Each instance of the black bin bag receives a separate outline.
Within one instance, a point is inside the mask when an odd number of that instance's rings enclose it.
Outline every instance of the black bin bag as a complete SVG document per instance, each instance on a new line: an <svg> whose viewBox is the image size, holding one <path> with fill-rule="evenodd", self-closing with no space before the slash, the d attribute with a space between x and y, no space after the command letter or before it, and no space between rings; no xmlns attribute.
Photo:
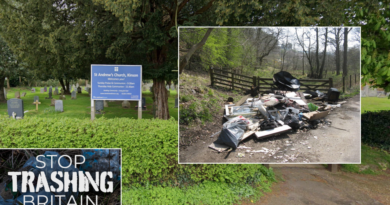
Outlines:
<svg viewBox="0 0 390 205"><path fill-rule="evenodd" d="M242 118L236 117L224 123L223 126L222 130L218 138L215 142L215 143L220 144L224 144L229 146L235 149L237 148L240 141L246 129L248 121L244 118Z"/></svg>
<svg viewBox="0 0 390 205"><path fill-rule="evenodd" d="M287 91L298 91L300 88L300 84L299 80L292 76L289 72L281 71L275 74L274 73L273 79L274 83L279 89Z"/></svg>

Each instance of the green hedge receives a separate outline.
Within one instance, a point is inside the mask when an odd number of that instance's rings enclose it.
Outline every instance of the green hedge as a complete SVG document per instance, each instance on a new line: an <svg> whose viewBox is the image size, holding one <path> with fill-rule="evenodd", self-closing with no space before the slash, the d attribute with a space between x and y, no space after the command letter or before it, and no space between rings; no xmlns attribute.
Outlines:
<svg viewBox="0 0 390 205"><path fill-rule="evenodd" d="M260 165L178 165L177 161L178 157L178 124L173 118L169 120L147 119L137 120L125 118L119 118L111 119L101 118L97 119L93 122L87 119L59 118L55 119L32 117L26 117L22 120L12 120L8 116L0 115L0 148L122 148L123 176L123 181L124 185L141 186L148 184L155 185L172 185L179 186L202 182L206 180L213 181L231 183L243 183L256 184L260 181L260 176L263 175L272 180L274 179L273 172Z"/></svg>
<svg viewBox="0 0 390 205"><path fill-rule="evenodd" d="M378 111L376 112L366 112L362 114L361 119L361 126L362 142L371 146L378 147L386 150L390 150L390 111Z"/></svg>

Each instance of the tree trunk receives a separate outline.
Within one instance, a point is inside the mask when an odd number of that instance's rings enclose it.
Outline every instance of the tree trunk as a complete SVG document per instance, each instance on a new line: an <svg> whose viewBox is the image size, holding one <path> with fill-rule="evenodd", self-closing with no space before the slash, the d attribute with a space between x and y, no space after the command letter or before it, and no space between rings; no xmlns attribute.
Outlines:
<svg viewBox="0 0 390 205"><path fill-rule="evenodd" d="M325 63L326 55L327 48L328 34L328 28L326 28L325 35L325 44L323 53L323 57L321 67L319 71L318 78L319 79L323 78L322 77L322 75Z"/></svg>
<svg viewBox="0 0 390 205"><path fill-rule="evenodd" d="M192 46L190 50L189 50L185 56L183 56L181 62L180 60L179 69L179 74L181 74L183 72L184 68L188 62L189 62L191 57L195 51L202 47L206 42L210 34L213 29L214 28L209 28L206 32L204 36L200 42Z"/></svg>
<svg viewBox="0 0 390 205"><path fill-rule="evenodd" d="M348 75L347 64L347 60L348 44L348 28L344 28L344 53L343 70L343 75L344 77Z"/></svg>
<svg viewBox="0 0 390 205"><path fill-rule="evenodd" d="M156 108L156 115L155 117L160 119L164 119L166 120L170 118L168 104L168 93L166 89L164 80L158 79L153 79L153 90L154 100L154 104Z"/></svg>
<svg viewBox="0 0 390 205"><path fill-rule="evenodd" d="M67 80L59 79L59 81L61 85L63 92L64 90L64 95L68 94L69 95L70 94L69 87L69 82ZM65 86L67 86L67 89L65 89Z"/></svg>
<svg viewBox="0 0 390 205"><path fill-rule="evenodd" d="M4 96L4 85L5 77L0 77L0 102L5 102L7 101Z"/></svg>
<svg viewBox="0 0 390 205"><path fill-rule="evenodd" d="M319 72L319 65L320 67L319 62L319 34L318 36L319 31L317 27L316 30L316 74L315 76L316 78Z"/></svg>

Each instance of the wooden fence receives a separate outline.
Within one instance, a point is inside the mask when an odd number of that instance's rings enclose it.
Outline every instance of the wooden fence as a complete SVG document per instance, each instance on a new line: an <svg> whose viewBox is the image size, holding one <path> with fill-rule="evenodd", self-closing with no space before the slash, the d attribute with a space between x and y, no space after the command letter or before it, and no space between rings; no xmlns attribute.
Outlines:
<svg viewBox="0 0 390 205"><path fill-rule="evenodd" d="M252 86L259 86L260 92L264 92L277 89L273 82L273 78L262 78L254 76L251 77L227 71L224 71L220 69L216 69L210 68L209 72L210 74L211 86L219 86L234 90L236 89L247 90ZM333 80L334 79L330 78L326 80L322 79L299 79L301 85L300 88L302 90L311 90L328 91L329 88L333 87Z"/></svg>

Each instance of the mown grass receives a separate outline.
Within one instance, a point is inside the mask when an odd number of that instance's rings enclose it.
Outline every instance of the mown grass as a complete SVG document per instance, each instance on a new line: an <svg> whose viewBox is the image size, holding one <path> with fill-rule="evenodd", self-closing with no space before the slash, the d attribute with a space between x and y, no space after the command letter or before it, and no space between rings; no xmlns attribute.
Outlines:
<svg viewBox="0 0 390 205"><path fill-rule="evenodd" d="M361 112L363 113L367 111L373 111L386 110L390 110L390 99L389 99L386 97L382 98L374 97L362 97L361 100Z"/></svg>
<svg viewBox="0 0 390 205"><path fill-rule="evenodd" d="M64 112L60 113L54 111L54 106L50 106L52 100L44 98L48 96L48 92L40 93L40 87L35 87L37 92L33 93L28 89L16 87L7 91L7 99L14 98L15 96L15 92L19 91L20 93L27 92L26 96L21 98L24 103L24 110L27 111L26 116L37 116L51 118L65 117L82 119L83 118L90 118L90 98L87 92L83 89L81 94L77 94L77 100L71 100L71 95L66 95L66 100L63 101L64 107ZM104 114L96 115L96 118L104 117L109 118L124 117L136 119L138 118L138 111L134 109L138 102L130 102L132 108L121 108L122 101L115 101L113 102L108 102L108 107L104 107ZM153 118L153 104L152 93L148 91L144 91L142 94L146 101L147 109L142 112L142 119L149 119ZM178 108L174 108L177 91L170 91L170 95L168 99L169 112L171 117L178 119ZM7 114L7 103L0 103L0 114ZM33 103L34 96L39 96L40 105L38 111L36 111L36 107ZM59 99L59 95L53 95L53 99Z"/></svg>
<svg viewBox="0 0 390 205"><path fill-rule="evenodd" d="M390 169L390 155L388 152L375 148L366 145L362 145L361 150L361 164L343 164L342 167L343 170L348 172L366 174L370 174L374 175L378 174L382 174L389 169Z"/></svg>

